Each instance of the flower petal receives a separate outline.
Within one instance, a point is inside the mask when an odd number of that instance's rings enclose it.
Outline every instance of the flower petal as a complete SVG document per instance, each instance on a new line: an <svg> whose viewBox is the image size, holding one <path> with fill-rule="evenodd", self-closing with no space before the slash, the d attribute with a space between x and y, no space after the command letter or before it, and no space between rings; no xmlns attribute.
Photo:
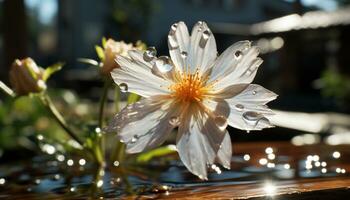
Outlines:
<svg viewBox="0 0 350 200"><path fill-rule="evenodd" d="M121 141L127 145L126 150L129 153L136 153L153 148L163 143L171 132L175 126L170 121L173 116L176 115L176 109L172 109L172 103L165 96L155 96L145 99L143 99L135 103L128 106L115 116L108 127L104 130L108 132L117 132Z"/></svg>
<svg viewBox="0 0 350 200"><path fill-rule="evenodd" d="M192 105L187 109L188 114L187 112L181 122L182 122L179 126L179 132L177 138L177 147L179 155L182 161L189 171L196 175L202 179L207 179L207 165L213 164L217 155L218 151L223 140L226 132L226 125L219 127L216 123L215 119L198 106Z"/></svg>
<svg viewBox="0 0 350 200"><path fill-rule="evenodd" d="M122 56L118 56L116 60L120 67L115 69L110 73L115 83L119 85L123 83L123 84L127 84L127 91L132 92L144 97L148 97L156 95L160 95L169 94L169 90L168 89L171 83L169 81L157 76L153 74L148 70L144 68L135 61L128 58Z"/></svg>
<svg viewBox="0 0 350 200"><path fill-rule="evenodd" d="M230 136L228 132L226 130L226 133L221 145L221 148L218 150L217 157L218 162L224 167L228 169L230 169L232 153L232 145Z"/></svg>
<svg viewBox="0 0 350 200"><path fill-rule="evenodd" d="M136 50L137 49L133 50L129 50L128 53L128 54L133 61L134 61L134 63L143 68L147 70L151 70L152 68L152 63L150 62L146 62L148 61L144 60L143 56L145 51L140 50Z"/></svg>
<svg viewBox="0 0 350 200"><path fill-rule="evenodd" d="M181 21L172 25L168 35L168 43L169 53L172 60L176 68L177 69L181 72L183 72L185 68L186 66L187 68L187 59L188 49L190 38L188 30L186 24Z"/></svg>
<svg viewBox="0 0 350 200"><path fill-rule="evenodd" d="M198 69L201 74L205 72L213 65L215 60L217 56L217 51L216 42L213 34L205 22L200 21L193 27L191 35L189 51L188 57L189 63L190 72L193 73Z"/></svg>
<svg viewBox="0 0 350 200"><path fill-rule="evenodd" d="M252 82L256 74L258 68L263 62L261 58L257 57L259 53L258 47L253 46L252 48L249 41L241 41L232 45L219 56L214 65L211 69L210 77L208 83L214 83L214 90L220 90L230 85L237 84L248 84Z"/></svg>
<svg viewBox="0 0 350 200"><path fill-rule="evenodd" d="M237 94L234 90L230 99L228 95L230 87L223 91L223 92L227 98L226 100L222 99L206 99L203 103L206 107L216 115L226 115L229 110L228 124L233 127L244 130L260 130L264 128L268 128L272 127L267 117L273 115L273 112L265 105L270 101L274 100L277 96L276 94L266 89L259 85L251 84L244 89L241 93Z"/></svg>

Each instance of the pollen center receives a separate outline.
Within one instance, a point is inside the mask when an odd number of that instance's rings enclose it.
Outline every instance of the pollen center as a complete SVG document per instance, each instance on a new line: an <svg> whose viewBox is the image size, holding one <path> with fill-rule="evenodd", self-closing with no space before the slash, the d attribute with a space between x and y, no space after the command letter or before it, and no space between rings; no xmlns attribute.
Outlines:
<svg viewBox="0 0 350 200"><path fill-rule="evenodd" d="M171 85L170 89L172 92L172 96L177 99L181 101L201 101L204 95L208 89L206 86L206 78L202 77L199 73L198 70L196 73L192 74L182 74L177 78L177 82L175 84Z"/></svg>

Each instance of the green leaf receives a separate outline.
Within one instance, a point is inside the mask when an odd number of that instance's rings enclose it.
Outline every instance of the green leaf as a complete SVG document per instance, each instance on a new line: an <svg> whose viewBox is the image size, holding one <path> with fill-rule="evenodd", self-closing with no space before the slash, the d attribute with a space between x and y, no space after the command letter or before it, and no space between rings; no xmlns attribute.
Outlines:
<svg viewBox="0 0 350 200"><path fill-rule="evenodd" d="M104 61L105 57L103 48L97 45L95 47L96 52L98 56L101 61Z"/></svg>
<svg viewBox="0 0 350 200"><path fill-rule="evenodd" d="M62 66L65 64L63 63L56 63L46 68L43 75L43 80L45 81L53 74L58 71L62 69Z"/></svg>
<svg viewBox="0 0 350 200"><path fill-rule="evenodd" d="M12 97L15 97L16 96L13 90L6 85L6 84L1 81L0 82L0 89L7 94Z"/></svg>
<svg viewBox="0 0 350 200"><path fill-rule="evenodd" d="M132 93L129 93L127 101L127 104L131 104L137 102L140 98L140 96L136 94Z"/></svg>
<svg viewBox="0 0 350 200"><path fill-rule="evenodd" d="M102 37L102 47L105 48L106 47L106 43L107 41L106 37Z"/></svg>
<svg viewBox="0 0 350 200"><path fill-rule="evenodd" d="M153 158L156 157L164 156L176 152L176 148L175 145L167 145L169 146L160 147L149 151L141 154L136 158L137 162L143 162L143 163L147 162Z"/></svg>

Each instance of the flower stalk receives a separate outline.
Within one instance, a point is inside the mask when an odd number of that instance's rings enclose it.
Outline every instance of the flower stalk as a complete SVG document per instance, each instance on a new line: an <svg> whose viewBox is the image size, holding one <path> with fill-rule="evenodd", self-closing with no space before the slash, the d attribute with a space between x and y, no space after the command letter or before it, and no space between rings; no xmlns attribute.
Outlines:
<svg viewBox="0 0 350 200"><path fill-rule="evenodd" d="M40 99L43 104L62 128L63 129L64 129L69 136L77 142L80 146L89 151L94 158L100 166L104 166L104 158L101 149L98 147L90 148L85 146L83 140L81 140L75 132L70 128L65 120L55 106L53 102L47 93L43 93L41 94L40 95Z"/></svg>
<svg viewBox="0 0 350 200"><path fill-rule="evenodd" d="M42 93L44 94L40 95L40 100L41 100L43 104L48 110L59 124L66 132L68 135L83 147L84 147L84 143L75 133L67 124L63 117L59 112L53 103L51 99L47 93Z"/></svg>

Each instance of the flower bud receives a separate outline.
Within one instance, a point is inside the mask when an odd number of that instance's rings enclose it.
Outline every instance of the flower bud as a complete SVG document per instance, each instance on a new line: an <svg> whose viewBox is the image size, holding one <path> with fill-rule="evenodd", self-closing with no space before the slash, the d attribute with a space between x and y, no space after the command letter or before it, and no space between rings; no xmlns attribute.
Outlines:
<svg viewBox="0 0 350 200"><path fill-rule="evenodd" d="M13 63L9 72L10 80L11 85L17 95L27 95L30 93L37 93L42 91L46 89L46 85L44 80L42 78L44 70L42 68L38 67L36 63L30 58L27 58L22 60L16 59Z"/></svg>
<svg viewBox="0 0 350 200"><path fill-rule="evenodd" d="M128 56L128 51L136 48L130 43L128 44L122 41L117 42L112 39L108 39L105 44L104 51L104 57L103 64L101 69L101 73L104 75L109 75L110 72L115 68L119 67L120 66L116 63L115 59L117 55Z"/></svg>

